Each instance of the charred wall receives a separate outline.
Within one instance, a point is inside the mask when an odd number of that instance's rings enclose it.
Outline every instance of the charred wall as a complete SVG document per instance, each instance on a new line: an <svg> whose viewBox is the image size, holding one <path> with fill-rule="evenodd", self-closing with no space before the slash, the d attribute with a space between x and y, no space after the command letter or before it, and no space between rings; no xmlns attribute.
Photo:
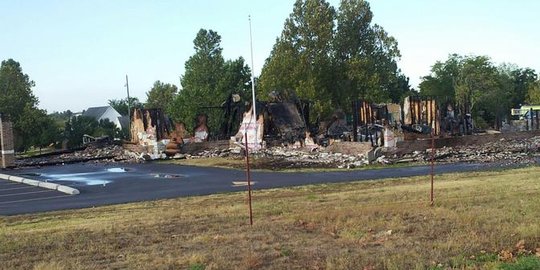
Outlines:
<svg viewBox="0 0 540 270"><path fill-rule="evenodd" d="M173 124L171 120L165 115L161 109L134 109L131 115L131 141L135 143L140 143L141 140L154 140L159 141L163 139L169 139L171 134L173 131Z"/></svg>
<svg viewBox="0 0 540 270"><path fill-rule="evenodd" d="M288 142L303 141L305 138L307 129L306 124L302 116L300 115L298 107L294 103L286 102L278 102L274 103L270 103L266 104L267 116L266 114L267 121L265 121L267 133L268 136L272 136Z"/></svg>

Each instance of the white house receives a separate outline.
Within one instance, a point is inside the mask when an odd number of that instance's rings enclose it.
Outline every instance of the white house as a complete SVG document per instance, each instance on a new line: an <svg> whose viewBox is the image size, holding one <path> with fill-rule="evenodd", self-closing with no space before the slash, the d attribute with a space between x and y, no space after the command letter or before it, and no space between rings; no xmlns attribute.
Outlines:
<svg viewBox="0 0 540 270"><path fill-rule="evenodd" d="M103 106L101 107L93 107L89 108L81 114L83 115L81 116L90 117L95 119L98 121L107 119L111 122L115 124L119 129L122 129L123 124L126 124L121 120L124 120L122 115L115 110L112 106Z"/></svg>

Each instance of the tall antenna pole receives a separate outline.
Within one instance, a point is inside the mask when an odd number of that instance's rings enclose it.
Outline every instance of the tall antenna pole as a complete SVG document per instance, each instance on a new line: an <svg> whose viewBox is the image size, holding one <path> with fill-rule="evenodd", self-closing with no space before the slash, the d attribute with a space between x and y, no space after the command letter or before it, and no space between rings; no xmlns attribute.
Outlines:
<svg viewBox="0 0 540 270"><path fill-rule="evenodd" d="M251 66L252 70L251 73L252 93L252 104L253 116L256 123L257 118L256 107L255 85L254 78L254 72L255 72L254 68L253 51L252 36L251 17L249 14L249 23L250 37L250 41L251 61ZM256 136L258 132L258 131L257 127L256 130Z"/></svg>
<svg viewBox="0 0 540 270"><path fill-rule="evenodd" d="M255 120L255 144L259 144L259 140L257 139L259 134L258 135L259 130L257 126L257 106L255 96L255 67L253 64L253 39L251 33L251 15L248 16L249 20L249 45L251 52L251 95L253 99L253 104L250 108L254 111L252 115Z"/></svg>
<svg viewBox="0 0 540 270"><path fill-rule="evenodd" d="M130 100L129 87L128 76L126 73L126 82L125 86L127 90L127 96L128 114L128 140L132 141L131 140L131 109Z"/></svg>

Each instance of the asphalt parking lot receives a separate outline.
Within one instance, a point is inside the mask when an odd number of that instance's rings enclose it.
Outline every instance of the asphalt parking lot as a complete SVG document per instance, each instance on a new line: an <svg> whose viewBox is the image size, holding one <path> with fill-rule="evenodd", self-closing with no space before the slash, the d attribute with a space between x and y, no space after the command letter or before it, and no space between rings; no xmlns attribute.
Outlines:
<svg viewBox="0 0 540 270"><path fill-rule="evenodd" d="M6 180L0 180L0 213L17 206L18 204L31 202L37 204L52 199L70 196L66 194L53 190L46 189L28 185L14 182Z"/></svg>
<svg viewBox="0 0 540 270"><path fill-rule="evenodd" d="M132 202L213 194L226 192L245 191L247 187L235 183L245 181L245 171L239 170L187 166L159 163L111 165L98 164L78 164L11 170L4 173L32 179L56 183L76 188L80 191L80 195L67 195L59 192L2 180L0 184L0 215L11 215L59 210L85 208L97 206ZM332 183L425 175L428 182L430 166L412 166L410 167L328 172L253 172L254 190L325 183ZM438 164L435 169L435 173L445 173L486 170L509 166L494 163L470 164Z"/></svg>

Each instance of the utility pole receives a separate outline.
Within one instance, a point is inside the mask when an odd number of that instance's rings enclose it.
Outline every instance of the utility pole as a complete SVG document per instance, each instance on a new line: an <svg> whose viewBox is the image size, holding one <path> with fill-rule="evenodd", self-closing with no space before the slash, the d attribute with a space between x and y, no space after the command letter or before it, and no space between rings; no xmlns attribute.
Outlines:
<svg viewBox="0 0 540 270"><path fill-rule="evenodd" d="M130 100L129 87L128 76L126 73L126 82L125 86L127 90L127 97L128 115L128 140L131 141L131 109Z"/></svg>

